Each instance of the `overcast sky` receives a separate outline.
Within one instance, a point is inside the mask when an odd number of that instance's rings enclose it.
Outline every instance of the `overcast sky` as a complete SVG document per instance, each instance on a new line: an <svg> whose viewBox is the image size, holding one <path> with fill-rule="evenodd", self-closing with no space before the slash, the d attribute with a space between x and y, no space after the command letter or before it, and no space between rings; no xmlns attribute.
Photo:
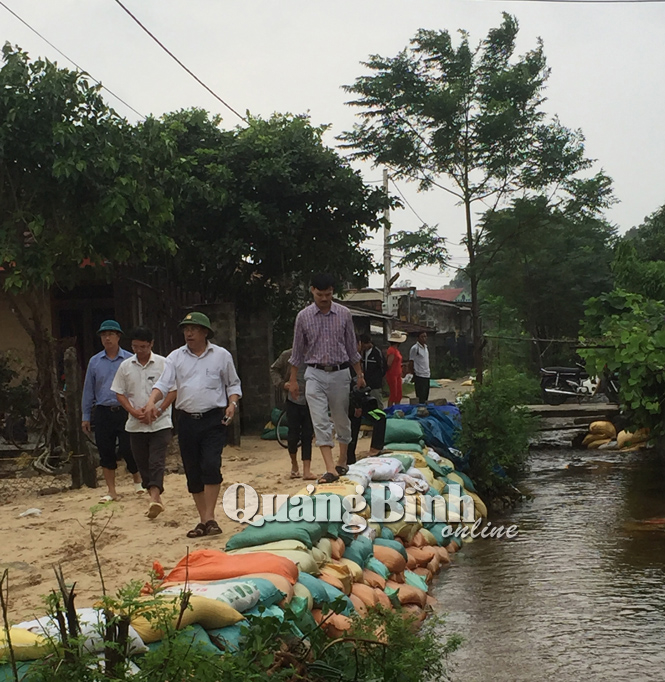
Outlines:
<svg viewBox="0 0 665 682"><path fill-rule="evenodd" d="M546 112L558 115L564 125L584 130L587 152L612 178L619 203L607 214L623 233L665 203L665 88L665 2L588 3L484 0L174 0L122 0L125 5L198 76L236 110L266 117L273 112L310 113L313 124L332 124L328 142L353 125L354 113L340 87L366 72L359 63L373 53L391 57L406 46L419 28L469 31L474 44L501 21L502 10L515 14L520 24L518 53L530 50L541 36L552 72L547 89ZM159 114L195 105L223 115L225 126L232 127L240 122L164 53L113 0L1 0L52 43L142 114ZM465 263L459 242L463 229L464 214L441 190L418 194L413 186L402 183L400 188L417 214L426 222L439 225L440 233L448 239L454 264ZM46 56L64 66L72 66L0 5L0 37L27 50L32 57ZM403 270L400 276L421 287L438 288L450 278L432 269L415 273ZM417 228L420 222L410 209L393 213L394 230ZM106 93L110 104L130 120L137 120L136 114ZM366 181L380 182L381 170L363 167ZM381 240L376 238L370 245L377 258L381 259ZM379 286L382 279L376 275L370 282Z"/></svg>

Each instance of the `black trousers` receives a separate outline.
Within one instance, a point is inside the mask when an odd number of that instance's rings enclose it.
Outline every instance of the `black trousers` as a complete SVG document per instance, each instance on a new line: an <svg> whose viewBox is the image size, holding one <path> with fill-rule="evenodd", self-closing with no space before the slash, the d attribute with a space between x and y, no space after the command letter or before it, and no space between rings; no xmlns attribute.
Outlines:
<svg viewBox="0 0 665 682"><path fill-rule="evenodd" d="M168 447L172 437L172 428L167 428L152 432L134 432L129 434L132 451L142 479L142 484L145 489L153 487L158 488L160 494L164 492L163 483L166 455Z"/></svg>
<svg viewBox="0 0 665 682"><path fill-rule="evenodd" d="M307 404L301 405L293 402L287 399L285 407L288 424L288 450L291 455L297 454L298 444L301 443L301 457L303 461L310 461L312 458L312 442L314 431L310 413Z"/></svg>
<svg viewBox="0 0 665 682"><path fill-rule="evenodd" d="M181 457L187 481L188 491L193 494L204 492L205 485L217 485L222 483L221 464L223 448L226 442L226 426L221 423L225 411L221 408L217 408L203 414L200 418L196 418L182 411L178 423L178 434Z"/></svg>
<svg viewBox="0 0 665 682"><path fill-rule="evenodd" d="M108 407L97 405L94 413L95 431L95 440L100 456L100 463L103 468L114 470L117 468L117 460L124 459L129 472L133 474L138 473L138 467L133 456L130 444L129 435L125 430L125 426L127 418L127 412L121 407Z"/></svg>
<svg viewBox="0 0 665 682"><path fill-rule="evenodd" d="M362 417L355 417L354 412L350 412L352 439L348 446L347 455L347 464L352 464L356 463L356 447L362 421ZM370 448L378 450L382 450L385 444L386 424L386 417L384 416L377 420L372 419L373 428Z"/></svg>
<svg viewBox="0 0 665 682"><path fill-rule="evenodd" d="M420 404L425 404L428 400L430 388L430 381L429 377L421 377L414 375L414 382L416 395Z"/></svg>

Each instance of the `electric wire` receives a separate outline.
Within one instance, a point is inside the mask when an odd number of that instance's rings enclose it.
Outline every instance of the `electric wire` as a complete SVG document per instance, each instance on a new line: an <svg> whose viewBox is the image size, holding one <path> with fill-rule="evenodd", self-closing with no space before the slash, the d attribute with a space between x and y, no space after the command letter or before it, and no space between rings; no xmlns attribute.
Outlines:
<svg viewBox="0 0 665 682"><path fill-rule="evenodd" d="M230 105L226 102L205 83L192 71L172 52L128 9L120 0L114 0L155 42L193 78L223 105L244 122L248 123L247 119L239 113Z"/></svg>
<svg viewBox="0 0 665 682"><path fill-rule="evenodd" d="M87 75L97 84L129 109L139 116L142 120L146 117L138 111L110 89L98 80L57 47L43 35L2 1L0 0L0 5L6 9L11 14L46 43L83 73Z"/></svg>
<svg viewBox="0 0 665 682"><path fill-rule="evenodd" d="M390 181L401 197L407 206L414 214L423 225L427 225L428 223L422 219L409 202L404 195L392 177L389 177Z"/></svg>

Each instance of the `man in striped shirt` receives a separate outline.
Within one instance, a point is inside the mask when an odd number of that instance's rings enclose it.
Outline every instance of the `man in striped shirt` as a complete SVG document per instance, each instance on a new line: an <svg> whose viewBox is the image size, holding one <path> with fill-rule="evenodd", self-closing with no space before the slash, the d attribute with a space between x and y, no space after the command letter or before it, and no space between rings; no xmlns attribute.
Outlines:
<svg viewBox="0 0 665 682"><path fill-rule="evenodd" d="M297 371L300 364L305 363L306 397L312 419L317 444L321 451L327 471L319 480L320 484L333 482L346 472L347 449L351 438L351 428L348 412L349 407L350 369L352 365L357 375L357 387L363 388L365 383L356 342L356 336L351 315L346 307L333 302L334 279L328 274L319 274L312 277L310 290L313 296L314 302L298 314L295 324L293 350L289 361L291 365L290 392L294 402L298 397ZM338 465L334 466L332 454L333 442L333 426L336 433L340 449Z"/></svg>

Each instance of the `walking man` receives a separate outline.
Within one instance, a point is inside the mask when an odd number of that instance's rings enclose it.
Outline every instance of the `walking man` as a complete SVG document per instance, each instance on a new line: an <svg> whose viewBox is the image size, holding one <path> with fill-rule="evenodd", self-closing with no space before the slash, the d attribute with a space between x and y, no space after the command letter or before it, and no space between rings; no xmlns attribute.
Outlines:
<svg viewBox="0 0 665 682"><path fill-rule="evenodd" d="M317 274L312 278L310 290L313 296L314 302L298 314L295 324L293 349L289 362L291 366L289 389L292 400L297 400L300 394L297 381L298 367L304 362L307 366L304 377L306 382L306 397L312 419L317 444L321 451L327 471L319 480L320 484L334 482L348 470L346 465L348 444L351 440L351 427L348 413L349 405L350 369L352 365L357 375L357 386L362 389L365 385L352 318L348 308L333 302L334 279L328 274ZM334 425L340 450L338 465L334 467L332 454Z"/></svg>
<svg viewBox="0 0 665 682"><path fill-rule="evenodd" d="M132 455L128 433L124 430L128 414L119 403L111 387L117 371L124 360L131 356L129 352L121 348L119 344L122 333L120 325L114 320L105 320L97 331L104 349L90 359L85 376L82 399L82 429L88 436L91 432L91 416L94 407L95 413L95 441L99 452L100 462L108 492L100 501L106 503L119 499L116 488L115 474L117 466L117 459L124 459L128 470L133 476L135 491L139 493L143 492L138 468Z"/></svg>
<svg viewBox="0 0 665 682"><path fill-rule="evenodd" d="M359 337L360 345L361 361L366 383L371 390L370 395L376 399L379 409L383 409L383 398L382 391L384 376L386 372L385 362L381 350L374 345L369 334L363 334Z"/></svg>
<svg viewBox="0 0 665 682"><path fill-rule="evenodd" d="M189 491L192 495L201 521L186 536L192 538L221 534L222 530L215 519L215 509L222 481L221 467L222 451L226 441L226 428L236 413L241 395L241 386L230 351L209 342L213 331L208 317L200 312L191 312L179 323L184 333L185 345L170 353L165 362L164 372L154 386L145 408L147 419L151 423L159 416L156 404L175 387L177 394L175 407L182 411L178 425L179 445Z"/></svg>
<svg viewBox="0 0 665 682"><path fill-rule="evenodd" d="M427 332L421 332L417 338L417 343L411 347L409 355L409 371L413 374L414 378L415 390L419 404L426 404L429 396L430 382L430 373L429 350L426 344L427 340Z"/></svg>
<svg viewBox="0 0 665 682"><path fill-rule="evenodd" d="M150 498L149 508L146 514L149 519L156 518L164 509L162 500L164 472L167 449L172 437L171 405L176 397L176 391L170 391L162 402L156 406L157 418L151 423L146 419L145 408L154 385L164 370L165 358L152 352L154 338L151 330L139 326L130 333L131 347L135 354L122 362L114 378L111 388L120 404L129 413L125 428L129 435L131 450L140 473L143 488L148 490Z"/></svg>
<svg viewBox="0 0 665 682"><path fill-rule="evenodd" d="M306 365L302 364L297 369L298 397L294 402L289 392L290 386L290 368L289 359L292 353L292 348L284 351L270 367L270 372L274 387L286 390L285 405L286 417L288 425L288 450L291 461L291 478L300 478L297 454L298 447L300 443L304 480L315 480L316 476L311 473L312 442L314 433L310 412L305 396L305 381L304 377Z"/></svg>

